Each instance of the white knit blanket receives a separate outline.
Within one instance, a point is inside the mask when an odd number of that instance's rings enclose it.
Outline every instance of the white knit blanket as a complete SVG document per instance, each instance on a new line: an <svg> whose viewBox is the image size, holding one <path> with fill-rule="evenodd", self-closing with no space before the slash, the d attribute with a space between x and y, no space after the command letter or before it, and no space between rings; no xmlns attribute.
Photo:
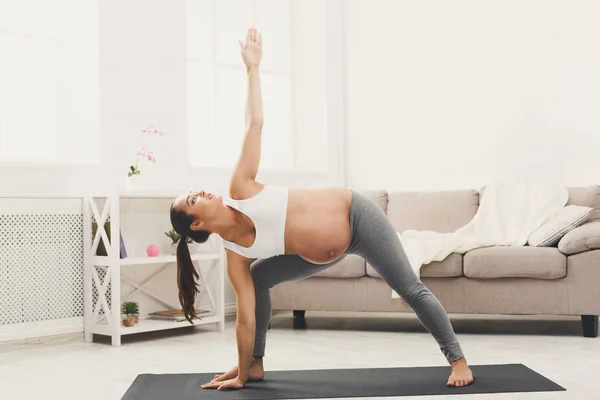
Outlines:
<svg viewBox="0 0 600 400"><path fill-rule="evenodd" d="M454 252L463 254L472 249L491 246L521 246L526 244L531 233L556 214L568 202L568 191L566 187L543 184L519 183L517 184L497 184L486 186L480 193L480 204L475 216L470 222L452 233L441 233L430 231L422 231L408 230L399 235L401 242L415 272L419 277L421 266L434 261L441 261ZM396 292L392 291L392 298L400 298Z"/></svg>

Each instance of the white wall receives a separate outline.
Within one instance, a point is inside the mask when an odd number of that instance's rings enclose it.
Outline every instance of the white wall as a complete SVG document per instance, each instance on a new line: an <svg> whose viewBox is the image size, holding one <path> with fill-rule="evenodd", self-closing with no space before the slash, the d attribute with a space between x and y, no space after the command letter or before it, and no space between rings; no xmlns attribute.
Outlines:
<svg viewBox="0 0 600 400"><path fill-rule="evenodd" d="M185 2L181 0L130 0L125 2L116 0L101 0L99 4L99 64L101 144L101 165L74 166L70 165L0 163L0 196L36 196L40 194L79 195L88 190L99 192L123 188L128 166L133 162L139 137L138 128L147 123L154 123L165 132L164 144L158 161L141 189L178 192L207 188L225 191L228 186L230 171L193 169L188 164L186 54ZM340 100L342 95L341 18L341 0L328 0L329 23L339 21L329 25L328 54L337 59L328 66L327 83L331 94L337 94L325 100L329 105L328 127L331 134L326 140L330 147L327 153L328 172L294 173L260 172L258 178L266 183L302 187L342 184L343 172L341 137L342 133L342 112ZM236 301L231 286L227 280L226 303ZM202 148L197 155L202 158Z"/></svg>
<svg viewBox="0 0 600 400"><path fill-rule="evenodd" d="M347 184L352 187L421 190L476 188L492 181L512 179L547 180L573 185L597 183L600 175L600 73L600 54L598 50L600 3L594 0L582 1L501 1L459 0L451 1L347 0L346 4L347 54Z"/></svg>
<svg viewBox="0 0 600 400"><path fill-rule="evenodd" d="M107 190L122 186L128 165L132 164L134 154L138 149L138 129L147 123L155 123L165 132L165 146L147 187L164 191L186 191L198 187L227 188L230 170L192 169L188 164L186 53L185 1L181 0L166 1L158 0L101 0L99 4L99 68L101 120L101 165L76 166L70 165L0 163L0 194L77 193L92 189ZM330 21L338 19L337 25L328 25L328 54L339 54L339 59L328 65L327 80L331 94L340 93L326 100L329 108L328 127L333 136L326 138L331 150L327 154L328 171L300 173L289 171L282 173L261 170L259 177L263 182L304 187L340 184L343 178L340 145L342 130L342 111L338 100L342 92L341 63L341 19L335 14L341 14L341 0L327 0ZM198 149L198 157L202 157L202 149Z"/></svg>
<svg viewBox="0 0 600 400"><path fill-rule="evenodd" d="M194 187L201 185L213 187L221 182L217 173L203 179L187 167L186 107L184 1L165 2L154 0L146 1L136 0L124 2L110 0L99 2L99 67L101 122L101 150L102 164L85 166L24 164L12 165L0 164L1 175L6 184L1 185L1 193L80 193L87 190L110 190L121 185L126 173L127 166L134 161L139 128L149 122L155 123L166 133L165 140L169 151L162 151L153 179L160 190L189 190L190 182L194 182ZM49 174L42 178L42 172Z"/></svg>

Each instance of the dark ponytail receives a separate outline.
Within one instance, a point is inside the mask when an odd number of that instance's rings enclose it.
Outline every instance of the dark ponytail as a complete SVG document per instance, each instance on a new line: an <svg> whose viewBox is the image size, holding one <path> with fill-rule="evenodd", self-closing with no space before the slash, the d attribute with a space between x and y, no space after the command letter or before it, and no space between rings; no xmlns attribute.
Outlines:
<svg viewBox="0 0 600 400"><path fill-rule="evenodd" d="M188 237L198 243L203 243L207 241L211 232L199 230L191 230L190 226L194 219L182 210L176 210L173 203L170 209L170 217L173 228L181 237L178 244L176 253L177 263L177 280L179 299L180 304L187 320L192 324L192 318L199 318L194 307L196 296L199 291L198 285L196 280L199 278L198 272L194 267L187 242Z"/></svg>

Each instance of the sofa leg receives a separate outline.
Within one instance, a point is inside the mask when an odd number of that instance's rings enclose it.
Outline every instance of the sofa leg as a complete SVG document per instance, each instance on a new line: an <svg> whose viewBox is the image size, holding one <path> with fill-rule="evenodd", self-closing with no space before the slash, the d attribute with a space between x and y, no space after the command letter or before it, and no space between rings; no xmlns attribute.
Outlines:
<svg viewBox="0 0 600 400"><path fill-rule="evenodd" d="M305 310L293 310L293 316L299 318L304 318L305 316Z"/></svg>
<svg viewBox="0 0 600 400"><path fill-rule="evenodd" d="M584 337L590 337L594 338L598 336L598 315L582 315L581 317L583 332Z"/></svg>

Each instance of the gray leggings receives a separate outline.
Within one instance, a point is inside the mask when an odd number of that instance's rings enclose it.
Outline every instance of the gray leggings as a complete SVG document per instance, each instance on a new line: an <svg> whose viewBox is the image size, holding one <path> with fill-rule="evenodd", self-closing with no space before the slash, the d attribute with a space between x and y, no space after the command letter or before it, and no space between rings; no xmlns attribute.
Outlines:
<svg viewBox="0 0 600 400"><path fill-rule="evenodd" d="M446 359L451 362L464 357L461 348L448 317L438 299L424 286L411 267L395 230L382 210L372 201L354 190L350 210L351 242L345 254L357 254L366 260L379 274L382 278L415 312L423 326L433 335ZM270 294L270 289L279 283L307 278L340 262L344 256L329 264L313 264L295 255L283 255L255 261L251 267L254 284L256 301L256 329L254 351L255 358L264 356L266 341L266 335L272 313Z"/></svg>

